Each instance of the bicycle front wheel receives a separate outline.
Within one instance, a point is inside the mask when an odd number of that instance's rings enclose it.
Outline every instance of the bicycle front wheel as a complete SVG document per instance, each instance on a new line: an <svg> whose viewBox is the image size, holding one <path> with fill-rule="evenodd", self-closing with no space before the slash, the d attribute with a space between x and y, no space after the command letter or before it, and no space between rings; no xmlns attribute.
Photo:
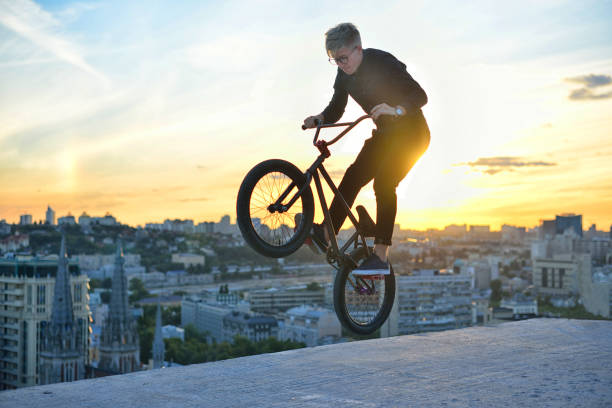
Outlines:
<svg viewBox="0 0 612 408"><path fill-rule="evenodd" d="M240 187L237 202L237 223L246 242L255 250L265 256L278 258L287 256L299 249L311 229L314 217L314 203L313 196L310 186L306 186L302 193L296 196L301 188L307 182L304 175L295 165L283 160L274 159L265 161L257 165L247 174ZM289 205L293 199L293 204Z"/></svg>
<svg viewBox="0 0 612 408"><path fill-rule="evenodd" d="M382 326L390 314L395 297L395 278L392 266L389 275L381 275L374 279L354 276L350 273L361 261L367 257L367 253L364 247L359 247L351 253L354 265L345 265L337 272L334 284L334 304L336 315L343 326L354 333L360 335L368 335L373 333Z"/></svg>

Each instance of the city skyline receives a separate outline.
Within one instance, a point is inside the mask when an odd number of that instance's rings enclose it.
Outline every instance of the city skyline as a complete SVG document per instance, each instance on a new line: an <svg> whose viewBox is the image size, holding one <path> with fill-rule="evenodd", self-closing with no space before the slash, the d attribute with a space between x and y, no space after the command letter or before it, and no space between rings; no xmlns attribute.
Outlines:
<svg viewBox="0 0 612 408"><path fill-rule="evenodd" d="M49 205L46 207L52 211L56 219L51 225L59 225L58 219L73 216L75 224L80 225L79 218L84 215L87 219L85 224L89 225L93 219L101 219L110 218L113 223L121 224L136 228L151 225L162 225L166 222L181 221L179 222L189 221L193 222L193 225L212 223L227 223L226 217L229 217L229 224L233 226L237 226L235 216L228 214L221 214L215 218L211 219L201 219L162 217L163 219L149 220L141 224L133 224L122 222L121 219L108 211L104 212L104 215L93 214L89 214L84 211L80 214L73 213L69 212L63 215L58 213ZM469 230L470 227L489 227L492 232L501 231L506 226L520 228L526 228L530 230L544 227L543 222L554 222L556 218L568 216L579 216L582 222L582 230L586 231L594 226L596 227L596 231L605 233L612 232L612 223L608 225L600 225L584 222L584 214L570 213L555 213L554 215L539 218L538 223L534 225L527 225L513 224L510 222L504 222L497 227L489 224L472 224L464 222L456 222L436 228L432 227L423 229L413 228L404 228L400 225L401 230L414 230L418 231L431 230L443 230L450 227L465 227ZM36 218L31 214L20 214L15 222L7 222L10 224L22 224L22 220L24 216L32 217L28 223L50 224L44 217L40 218ZM343 230L352 226L344 224ZM7 221L0 217L0 221Z"/></svg>
<svg viewBox="0 0 612 408"><path fill-rule="evenodd" d="M364 46L388 50L401 60L430 97L424 111L433 134L430 148L399 188L397 221L403 229L441 228L453 224L488 225L497 230L505 223L532 227L558 213L582 213L585 228L593 224L606 231L612 223L611 131L612 89L611 2L578 3L568 1L499 3L479 1L460 6L455 2L390 2L383 4L344 2L329 4L268 2L261 6L246 2L198 2L131 4L115 1L90 2L0 1L0 74L3 89L0 109L0 218L14 223L26 212L41 220L49 203L60 217L77 208L90 214L113 213L122 223L137 225L164 219L214 220L228 213L234 222L236 193L243 177L257 162L274 157L287 159L304 169L314 160L316 151L310 146L311 134L298 129L304 117L322 111L331 96L335 70L326 60L322 33L339 22L352 21L361 29ZM337 183L373 126L366 122L333 147L328 169ZM370 184L356 200L375 215L375 198ZM351 100L342 121L352 120L363 113Z"/></svg>

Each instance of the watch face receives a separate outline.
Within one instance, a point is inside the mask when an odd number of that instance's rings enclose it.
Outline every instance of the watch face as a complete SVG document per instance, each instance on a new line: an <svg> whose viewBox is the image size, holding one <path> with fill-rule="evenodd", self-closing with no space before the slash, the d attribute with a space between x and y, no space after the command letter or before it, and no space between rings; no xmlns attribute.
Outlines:
<svg viewBox="0 0 612 408"><path fill-rule="evenodd" d="M398 108L396 108L396 114L398 115L402 115L403 111L402 113L402 109Z"/></svg>

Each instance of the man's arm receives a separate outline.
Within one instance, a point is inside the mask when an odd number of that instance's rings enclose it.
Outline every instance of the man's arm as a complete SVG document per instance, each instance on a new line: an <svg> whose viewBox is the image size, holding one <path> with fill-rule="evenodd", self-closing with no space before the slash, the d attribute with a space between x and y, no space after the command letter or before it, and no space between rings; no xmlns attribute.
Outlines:
<svg viewBox="0 0 612 408"><path fill-rule="evenodd" d="M405 109L406 114L412 114L414 113L427 103L428 99L426 93L421 87L411 76L406 70L406 65L398 60L390 54L388 54L385 59L385 66L389 73L389 77L396 88L400 91L403 96L399 104L403 108Z"/></svg>
<svg viewBox="0 0 612 408"><path fill-rule="evenodd" d="M342 85L338 74L335 81L334 86L334 93L331 100L328 105L321 114L323 118L324 123L334 123L338 121L342 116L346 107L348 99L348 93Z"/></svg>

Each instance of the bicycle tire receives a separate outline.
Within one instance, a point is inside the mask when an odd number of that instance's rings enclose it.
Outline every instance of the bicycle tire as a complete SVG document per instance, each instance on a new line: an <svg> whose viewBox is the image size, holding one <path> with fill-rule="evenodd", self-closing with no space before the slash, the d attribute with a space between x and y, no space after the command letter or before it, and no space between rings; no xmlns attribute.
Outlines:
<svg viewBox="0 0 612 408"><path fill-rule="evenodd" d="M267 209L269 205L274 203L287 186L293 183L299 188L306 182L306 178L302 172L290 162L278 159L272 159L260 163L250 170L244 179L240 187L237 199L237 223L244 239L253 249L264 256L278 258L285 257L300 249L311 229L314 217L314 201L311 189L308 185L292 207L293 212L281 213L272 213ZM295 223L295 216L299 213L303 214L298 226ZM298 190L294 187L285 202L293 196Z"/></svg>
<svg viewBox="0 0 612 408"><path fill-rule="evenodd" d="M390 265L391 270L389 275L384 275L384 279L378 282L384 282L384 286L371 281L371 283L376 289L376 293L366 294L359 294L357 289L353 285L346 287L350 276L354 280L355 284L361 285L363 279L354 277L351 275L352 270L367 256L367 252L364 247L359 247L353 251L350 255L354 261L354 265L344 265L336 274L334 285L334 306L337 317L341 323L345 328L358 335L368 335L373 333L382 326L387 319L392 309L395 297L395 289L396 285L394 272L392 266ZM380 289L384 287L384 292L382 301L377 302L379 305L376 311L372 310L369 314L370 318L366 321L363 317L360 321L355 314L347 304L347 288L351 293L352 299L351 303L363 301L369 304L368 300L375 300L377 292L380 297Z"/></svg>

